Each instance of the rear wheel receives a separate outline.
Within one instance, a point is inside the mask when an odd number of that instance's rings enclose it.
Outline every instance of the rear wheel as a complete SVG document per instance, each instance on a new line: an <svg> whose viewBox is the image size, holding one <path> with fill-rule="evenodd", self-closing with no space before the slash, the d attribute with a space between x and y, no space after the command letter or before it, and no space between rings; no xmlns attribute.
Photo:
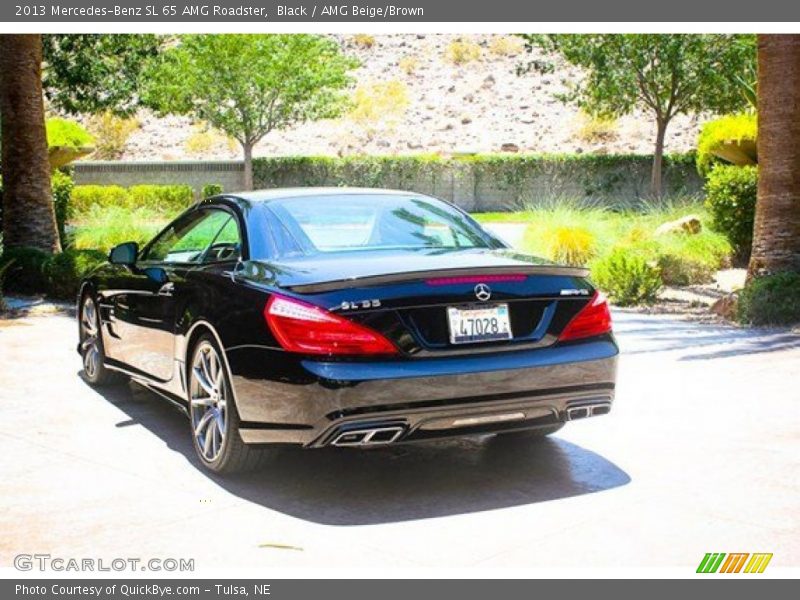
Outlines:
<svg viewBox="0 0 800 600"><path fill-rule="evenodd" d="M92 385L101 386L121 383L125 379L121 374L107 369L105 365L105 358L100 327L100 321L96 303L89 293L81 301L79 317L80 352L83 364L83 373L86 380Z"/></svg>
<svg viewBox="0 0 800 600"><path fill-rule="evenodd" d="M205 467L216 473L227 474L249 470L259 466L265 450L244 444L239 433L240 421L231 389L230 381L223 361L221 351L212 336L205 334L199 339L194 347L189 364L189 408L193 445L198 457Z"/></svg>

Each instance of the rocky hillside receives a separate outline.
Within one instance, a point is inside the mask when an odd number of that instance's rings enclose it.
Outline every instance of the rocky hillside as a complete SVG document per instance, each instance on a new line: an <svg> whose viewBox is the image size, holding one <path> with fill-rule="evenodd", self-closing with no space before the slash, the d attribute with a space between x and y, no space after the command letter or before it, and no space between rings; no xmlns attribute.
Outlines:
<svg viewBox="0 0 800 600"><path fill-rule="evenodd" d="M525 54L518 38L500 35L406 35L335 36L346 52L360 59L362 66L356 71L355 108L351 114L334 121L308 123L286 131L272 133L256 148L256 155L320 155L485 152L511 151L542 152L651 153L655 130L648 116L639 114L608 122L590 119L554 98L564 87L564 81L580 77L580 72L557 61L554 73L517 76L517 65L533 57ZM227 159L241 156L236 144L188 119L175 117L159 119L148 113L138 115L139 126L129 138L123 160ZM699 126L697 117L679 117L671 124L666 141L667 152L684 151L693 148Z"/></svg>

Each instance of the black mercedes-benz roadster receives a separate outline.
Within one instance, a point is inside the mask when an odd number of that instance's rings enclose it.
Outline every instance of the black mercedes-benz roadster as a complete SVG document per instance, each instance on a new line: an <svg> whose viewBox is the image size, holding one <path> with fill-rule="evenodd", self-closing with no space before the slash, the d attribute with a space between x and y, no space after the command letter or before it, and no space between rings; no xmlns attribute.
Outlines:
<svg viewBox="0 0 800 600"><path fill-rule="evenodd" d="M188 414L194 446L203 465L216 472L230 472L254 466L267 444L290 443L312 448L331 446L362 447L484 433L542 436L558 430L566 421L608 413L614 395L617 353L607 301L588 281L586 269L561 266L515 252L455 206L415 193L379 190L306 188L273 190L211 197L189 208L140 250L134 242L114 247L108 261L82 283L79 298L79 347L87 381L100 385L128 377L182 406Z"/></svg>

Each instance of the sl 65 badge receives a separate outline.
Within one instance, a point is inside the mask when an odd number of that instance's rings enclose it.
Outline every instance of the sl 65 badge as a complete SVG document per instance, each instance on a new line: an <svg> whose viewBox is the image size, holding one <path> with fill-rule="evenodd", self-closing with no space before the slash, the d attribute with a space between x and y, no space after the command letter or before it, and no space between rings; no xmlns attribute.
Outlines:
<svg viewBox="0 0 800 600"><path fill-rule="evenodd" d="M376 299L370 299L364 300L351 302L347 301L343 301L340 306L340 310L346 310L363 309L376 308L381 306L380 300Z"/></svg>

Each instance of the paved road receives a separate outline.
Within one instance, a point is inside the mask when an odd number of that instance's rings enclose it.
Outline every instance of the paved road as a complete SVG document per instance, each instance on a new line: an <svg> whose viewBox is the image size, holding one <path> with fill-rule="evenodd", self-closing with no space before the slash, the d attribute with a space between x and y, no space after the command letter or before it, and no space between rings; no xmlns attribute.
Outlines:
<svg viewBox="0 0 800 600"><path fill-rule="evenodd" d="M526 567L571 566L678 567L691 574L705 551L774 552L771 568L800 565L800 480L797 476L800 438L800 337L780 332L753 332L619 312L615 318L623 352L617 401L610 416L573 423L542 444L503 443L491 438L364 451L278 451L263 472L230 479L214 478L200 471L193 455L184 418L152 394L134 386L99 393L82 382L75 346L75 324L63 315L0 322L0 566L8 566L17 552L48 552L65 556L195 557L198 570L220 567Z"/></svg>

